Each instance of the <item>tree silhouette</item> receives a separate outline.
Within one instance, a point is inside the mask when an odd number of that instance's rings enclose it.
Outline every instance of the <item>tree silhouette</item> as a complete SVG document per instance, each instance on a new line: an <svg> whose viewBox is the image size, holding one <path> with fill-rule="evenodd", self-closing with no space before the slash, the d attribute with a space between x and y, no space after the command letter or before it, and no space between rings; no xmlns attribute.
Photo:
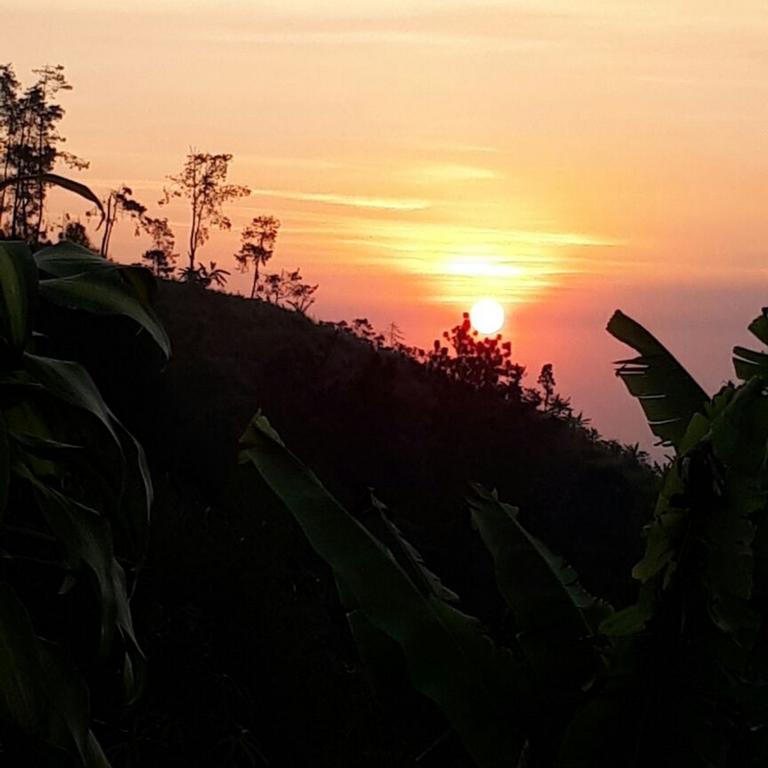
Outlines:
<svg viewBox="0 0 768 768"><path fill-rule="evenodd" d="M16 179L7 192L4 190L0 199L0 227L13 238L38 242L46 235L47 229L44 222L44 205L47 186L44 176L52 172L57 162L61 161L71 168L82 169L88 166L87 162L59 148L65 140L56 127L65 114L63 108L52 100L59 92L73 89L65 78L63 66L47 66L32 71L38 77L33 85L23 91L11 65L0 66L0 145L3 151L2 166L3 180ZM10 213L10 222L7 227L2 220Z"/></svg>
<svg viewBox="0 0 768 768"><path fill-rule="evenodd" d="M398 349L403 346L404 340L404 335L401 329L395 322L391 322L387 328L386 334L388 346L393 349Z"/></svg>
<svg viewBox="0 0 768 768"><path fill-rule="evenodd" d="M542 391L542 403L544 411L548 411L553 401L555 393L555 388L556 384L553 371L552 363L548 363L543 365L537 381Z"/></svg>
<svg viewBox="0 0 768 768"><path fill-rule="evenodd" d="M197 251L209 238L210 226L225 230L231 229L231 220L221 212L223 205L228 202L250 194L250 190L245 186L226 183L229 163L233 155L224 153L218 154L201 153L191 150L188 154L181 174L168 176L171 186L164 189L164 198L158 202L162 205L168 205L172 198L186 198L190 203L191 219L188 246L188 264L183 274L190 275L197 270L196 261Z"/></svg>
<svg viewBox="0 0 768 768"><path fill-rule="evenodd" d="M169 225L167 218L155 218L144 216L142 222L142 228L151 236L153 246L142 254L142 259L149 263L149 268L158 277L168 279L172 277L175 271L178 254L174 253L175 237Z"/></svg>
<svg viewBox="0 0 768 768"><path fill-rule="evenodd" d="M143 228L143 221L147 210L146 206L134 199L132 190L123 183L117 190L111 190L104 201L104 212L103 229L100 252L104 258L108 258L109 246L114 226L119 218L127 216L134 221L134 235L138 236Z"/></svg>
<svg viewBox="0 0 768 768"><path fill-rule="evenodd" d="M256 295L259 278L259 269L272 257L277 236L281 221L272 216L257 216L242 230L240 250L235 254L235 259L241 272L246 273L249 269L249 264L253 265L254 272L250 296L252 300Z"/></svg>
<svg viewBox="0 0 768 768"><path fill-rule="evenodd" d="M280 270L282 272L262 275L255 291L269 303L289 307L300 313L304 314L315 301L314 295L318 288L318 284L312 285L304 282L300 272L300 267L293 271Z"/></svg>
<svg viewBox="0 0 768 768"><path fill-rule="evenodd" d="M19 94L20 84L11 64L0 66L0 148L3 154L2 159L2 180L5 181L14 174L14 159L12 149L19 131L20 115ZM13 193L7 188L3 188L0 192L0 232L4 231L3 222L4 216L12 210L8 200L8 195Z"/></svg>
<svg viewBox="0 0 768 768"><path fill-rule="evenodd" d="M65 214L65 223L59 235L59 241L68 241L80 245L89 249L94 249L87 232L86 227L78 220L72 220L68 214Z"/></svg>
<svg viewBox="0 0 768 768"><path fill-rule="evenodd" d="M461 324L442 334L448 345L444 345L438 340L434 341L433 349L426 353L426 364L433 370L439 371L452 380L463 382L477 389L495 389L508 399L519 400L523 394L521 382L525 372L524 366L514 363L511 358L511 342L502 340L501 333L492 338L480 338L478 332L472 328L468 312L464 312Z"/></svg>

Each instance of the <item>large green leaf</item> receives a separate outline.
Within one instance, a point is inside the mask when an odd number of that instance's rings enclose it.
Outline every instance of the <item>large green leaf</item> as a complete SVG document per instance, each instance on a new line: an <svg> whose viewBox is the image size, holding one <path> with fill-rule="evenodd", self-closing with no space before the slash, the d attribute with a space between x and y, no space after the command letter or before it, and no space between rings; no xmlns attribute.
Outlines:
<svg viewBox="0 0 768 768"><path fill-rule="evenodd" d="M737 345L733 350L733 361L735 372L738 378L744 381L748 380L753 376L758 375L768 378L768 354L761 352L756 352ZM768 345L768 308L763 308L761 314L751 322L748 328L763 344Z"/></svg>
<svg viewBox="0 0 768 768"><path fill-rule="evenodd" d="M122 446L114 425L114 418L90 375L82 366L73 362L38 356L26 352L24 359L26 368L33 378L39 382L51 396L89 413L101 422L113 438L117 446L122 452Z"/></svg>
<svg viewBox="0 0 768 768"><path fill-rule="evenodd" d="M655 734L647 732L654 729L646 713L657 703L645 701L649 694L643 668L643 654L638 652L640 643L637 638L627 638L620 640L614 640L608 652L608 665L575 711L561 737L557 757L554 763L555 768L615 768L639 768L648 764L638 757L638 743L650 743Z"/></svg>
<svg viewBox="0 0 768 768"><path fill-rule="evenodd" d="M37 291L37 271L29 249L25 242L0 242L0 296L2 300L2 315L1 319L3 334L11 347L17 353L23 351L31 335L32 330L31 315Z"/></svg>
<svg viewBox="0 0 768 768"><path fill-rule="evenodd" d="M0 582L0 710L26 732L32 732L41 726L40 712L43 705L39 686L37 653L30 620L25 609L8 585Z"/></svg>
<svg viewBox="0 0 768 768"><path fill-rule="evenodd" d="M744 382L757 375L768 377L768 354L761 352L756 352L740 346L733 347L733 363L736 376Z"/></svg>
<svg viewBox="0 0 768 768"><path fill-rule="evenodd" d="M617 371L630 393L638 399L654 434L660 438L662 445L672 445L678 452L688 424L695 413L702 412L709 398L705 392L662 344L636 321L617 310L611 318L607 327L608 332L620 341L635 349L640 356L629 360L619 361Z"/></svg>
<svg viewBox="0 0 768 768"><path fill-rule="evenodd" d="M624 608L608 616L599 626L600 633L608 637L619 638L638 634L644 631L653 617L657 604L654 586L642 585L640 589L639 598L636 604Z"/></svg>
<svg viewBox="0 0 768 768"><path fill-rule="evenodd" d="M122 443L126 458L126 464L118 515L111 520L116 543L122 556L131 560L137 567L142 564L147 553L149 534L150 515L154 497L154 491L150 471L144 450L140 442L119 422L115 422L118 431L122 438Z"/></svg>
<svg viewBox="0 0 768 768"><path fill-rule="evenodd" d="M709 417L724 408L730 396L728 391L717 395L713 401L705 406L706 416L699 413L693 414L679 448L680 455L668 468L655 507L652 519L644 528L646 545L643 557L633 568L632 574L641 584L637 603L625 608L604 620L599 627L600 632L607 636L617 638L635 635L645 631L657 610L660 593L668 588L673 581L690 527L690 512L683 471L690 465L690 459L685 454L692 450L708 435L710 427Z"/></svg>
<svg viewBox="0 0 768 768"><path fill-rule="evenodd" d="M458 602L459 596L444 585L439 577L427 567L421 554L403 535L398 527L387 514L387 507L371 493L370 505L358 518L372 535L389 550L411 580L425 596L433 595L445 601L453 603Z"/></svg>
<svg viewBox="0 0 768 768"><path fill-rule="evenodd" d="M524 742L509 715L511 704L494 696L482 673L482 667L434 608L435 604L446 605L435 598L425 598L385 548L328 493L319 481L282 443L263 417L257 416L252 421L242 439L242 461L251 463L292 514L317 552L331 567L350 593L370 624L393 640L401 647L413 685L440 706L463 740L470 754L480 766L509 766L514 764Z"/></svg>
<svg viewBox="0 0 768 768"><path fill-rule="evenodd" d="M141 301L129 283L124 280L118 271L102 269L70 276L42 280L39 287L41 296L54 303L72 309L83 310L97 314L125 316L135 321L138 325L149 333L166 357L170 356L170 340L160 320L151 306Z"/></svg>
<svg viewBox="0 0 768 768"><path fill-rule="evenodd" d="M70 493L82 499L87 498L113 520L119 519L119 511L124 494L126 463L113 436L105 429L99 420L73 407L64 406L41 385L37 384L36 388L29 389L26 399L5 409L4 418L7 424L11 455L23 461L37 477L44 478L58 487L65 483Z"/></svg>
<svg viewBox="0 0 768 768"><path fill-rule="evenodd" d="M522 629L552 626L570 627L578 635L591 630L594 619L612 611L608 604L594 597L581 586L575 569L562 558L549 550L544 543L529 533L519 521L517 508L499 501L496 495L476 483L473 487L474 494L468 498L473 520L494 559L502 593L515 614Z"/></svg>
<svg viewBox="0 0 768 768"><path fill-rule="evenodd" d="M156 287L154 278L149 271L141 267L127 267L105 259L96 253L82 246L69 242L63 242L42 249L34 254L35 261L39 269L49 277L40 281L40 293L48 300L65 307L99 314L124 316L133 320L148 332L166 356L170 356L170 341L164 328L153 308L153 303Z"/></svg>
<svg viewBox="0 0 768 768"><path fill-rule="evenodd" d="M11 450L9 442L9 436L6 423L4 418L0 415L0 526L2 524L8 500L10 484Z"/></svg>
<svg viewBox="0 0 768 768"><path fill-rule="evenodd" d="M759 629L762 597L755 594L756 553L752 550L759 524L763 523L768 505L768 488L766 484L766 467L768 463L768 398L765 393L766 379L755 376L739 388L712 421L710 436L712 451L717 463L719 479L716 489L717 504L713 513L704 518L702 539L706 547L706 568L704 576L708 595L710 616L719 628L733 637L736 642L751 647L756 640Z"/></svg>
<svg viewBox="0 0 768 768"><path fill-rule="evenodd" d="M612 608L588 593L580 584L575 570L525 529L519 522L517 509L499 501L496 496L477 484L473 495L468 498L473 521L493 559L500 592L511 609L520 632L518 639L539 675L566 688L578 689L598 671L598 658L589 639L600 620L610 614Z"/></svg>
<svg viewBox="0 0 768 768"><path fill-rule="evenodd" d="M764 307L762 310L760 315L751 322L748 328L763 344L768 345L768 308Z"/></svg>
<svg viewBox="0 0 768 768"><path fill-rule="evenodd" d="M677 567L681 548L689 531L690 517L689 503L686 495L681 462L677 461L668 470L656 504L653 518L644 530L646 538L646 549L640 562L633 567L632 576L641 582L646 583L658 577L664 589L668 586Z"/></svg>
<svg viewBox="0 0 768 768"><path fill-rule="evenodd" d="M516 658L508 649L499 647L490 639L479 620L460 611L440 596L445 589L439 581L436 590L429 579L423 579L417 575L416 585L426 597L430 607L449 630L467 658L471 659L492 699L503 703L502 707L528 718L542 705L541 695L528 665ZM402 649L398 643L371 623L358 605L352 592L337 578L338 590L356 646L376 692L384 700L398 707L407 679L407 665ZM446 597L453 603L458 598L448 589Z"/></svg>
<svg viewBox="0 0 768 768"><path fill-rule="evenodd" d="M63 241L54 245L47 246L35 252L34 258L38 268L41 272L54 277L65 277L98 271L113 272L121 268L117 263L107 260L95 252L81 245L67 241Z"/></svg>
<svg viewBox="0 0 768 768"><path fill-rule="evenodd" d="M23 465L16 464L13 471L32 486L38 498L39 505L53 533L64 549L69 565L74 568L86 567L92 575L99 598L101 635L101 651L104 655L110 651L116 629L135 644L135 638L128 601L124 572L114 557L112 535L109 522L95 511L48 486L37 478Z"/></svg>
<svg viewBox="0 0 768 768"><path fill-rule="evenodd" d="M26 353L24 359L29 374L41 384L45 393L91 415L108 431L117 452L117 461L103 461L103 456L95 456L91 460L96 469L100 464L105 479L113 482L116 499L112 523L121 553L139 563L146 553L150 510L153 499L152 481L143 448L133 436L116 418L104 401L88 372L77 363L36 356Z"/></svg>
<svg viewBox="0 0 768 768"><path fill-rule="evenodd" d="M59 647L35 636L29 616L13 590L6 584L0 582L0 715L13 723L22 731L77 756L85 768L108 768L109 764L88 726L89 716L88 692L82 679L68 658Z"/></svg>

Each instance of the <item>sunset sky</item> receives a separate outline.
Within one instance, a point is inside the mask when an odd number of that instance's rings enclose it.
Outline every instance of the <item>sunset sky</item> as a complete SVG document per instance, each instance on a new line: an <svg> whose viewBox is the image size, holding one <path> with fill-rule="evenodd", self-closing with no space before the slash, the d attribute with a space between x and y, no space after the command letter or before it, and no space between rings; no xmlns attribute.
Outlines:
<svg viewBox="0 0 768 768"><path fill-rule="evenodd" d="M602 331L613 309L621 307L659 334L710 391L730 375L729 349L748 340L744 327L768 300L768 8L764 2L547 0L482 4L471 0L390 0L322 1L104 0L4 0L1 56L29 83L33 66L62 63L75 90L62 96L68 149L92 161L81 177L100 193L124 181L154 209L166 175L178 171L189 148L234 154L229 179L252 187L253 195L232 207L233 233L215 234L200 256L231 269L240 227L254 215L273 214L283 221L272 268L301 268L308 281L321 283L314 312L321 319L368 317L379 328L396 321L411 342L426 345L477 299L488 295L504 303L509 318L505 329L532 383L542 362L553 361L559 387L608 436L649 446L651 437L612 372L610 362L626 352ZM116 234L115 257L131 262L145 248L124 225ZM181 247L185 232L186 210L178 205L170 213ZM249 278L235 274L229 289L244 289Z"/></svg>

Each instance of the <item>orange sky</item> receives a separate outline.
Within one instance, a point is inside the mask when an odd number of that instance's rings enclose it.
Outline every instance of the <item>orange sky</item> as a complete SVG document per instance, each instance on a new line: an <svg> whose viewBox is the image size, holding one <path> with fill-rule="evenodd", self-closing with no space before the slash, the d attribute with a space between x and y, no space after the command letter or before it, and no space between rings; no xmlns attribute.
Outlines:
<svg viewBox="0 0 768 768"><path fill-rule="evenodd" d="M188 147L235 154L230 180L250 185L255 193L232 209L233 234L215 235L200 256L230 268L240 226L253 215L274 214L283 221L273 267L296 268L320 286L316 315L334 319L366 316L382 327L395 320L415 343L427 344L475 299L488 294L504 302L510 316L506 330L531 370L551 359L561 388L608 434L649 443L639 417L611 375L610 361L624 352L601 331L612 310L620 305L663 335L710 389L730 374L727 352L761 304L767 263L768 9L763 1L722 2L678 0L480 3L464 0L320 2L170 1L4 0L2 55L26 82L32 66L62 62L76 90L62 97L68 112L62 127L70 149L92 161L82 178L100 191L125 181L148 204L159 199L163 177L178 170ZM127 226L116 234L115 255L132 261L144 244L132 240ZM170 210L179 241L184 241L185 210ZM235 276L230 287L244 289L248 278Z"/></svg>

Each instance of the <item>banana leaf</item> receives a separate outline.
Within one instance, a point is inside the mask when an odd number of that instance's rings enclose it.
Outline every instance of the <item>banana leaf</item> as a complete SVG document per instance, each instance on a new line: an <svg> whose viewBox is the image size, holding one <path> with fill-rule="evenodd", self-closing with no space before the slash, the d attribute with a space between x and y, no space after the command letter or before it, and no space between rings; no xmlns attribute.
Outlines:
<svg viewBox="0 0 768 768"><path fill-rule="evenodd" d="M171 347L170 340L161 321L151 306L140 301L130 283L126 282L116 270L102 269L95 271L63 277L41 280L39 286L40 295L55 304L71 309L87 311L96 314L125 316L134 321L151 336L166 357L170 357Z"/></svg>
<svg viewBox="0 0 768 768"><path fill-rule="evenodd" d="M0 583L0 714L3 718L13 723L24 733L36 736L76 757L85 768L109 768L109 764L94 736L89 729L89 705L87 688L70 660L58 646L36 637L28 613L10 586Z"/></svg>
<svg viewBox="0 0 768 768"><path fill-rule="evenodd" d="M617 310L611 318L607 326L608 332L618 340L635 349L640 355L631 359L618 361L617 375L621 378L631 395L638 399L651 429L663 445L672 446L680 453L680 446L689 423L695 413L702 413L709 397L693 378L660 342L636 321Z"/></svg>
<svg viewBox="0 0 768 768"><path fill-rule="evenodd" d="M733 350L733 362L736 375L739 379L746 381L756 375L768 378L768 354L761 352L756 352L737 345ZM751 322L748 328L763 344L768 345L768 308L763 308L761 314Z"/></svg>
<svg viewBox="0 0 768 768"><path fill-rule="evenodd" d="M515 723L509 697L498 697L486 681L486 662L477 657L478 647L486 651L493 646L478 632L474 633L475 643L468 643L461 635L470 629L454 614L442 615L444 603L436 598L425 598L388 551L326 491L320 482L282 443L265 418L257 414L241 439L241 462L252 464L297 521L315 550L331 567L371 626L383 633L401 648L412 684L441 708L462 739L469 753L481 768L509 768L520 754L524 740Z"/></svg>
<svg viewBox="0 0 768 768"><path fill-rule="evenodd" d="M525 529L519 521L516 508L499 501L495 494L478 485L473 485L474 494L468 498L473 521L494 561L497 583L502 596L511 609L520 632L518 639L531 663L541 678L560 687L577 691L595 675L599 668L599 659L591 640L597 626L613 610L608 604L595 598L580 585L575 570Z"/></svg>
<svg viewBox="0 0 768 768"><path fill-rule="evenodd" d="M31 316L33 314L37 291L37 270L27 245L23 243L6 242L0 244L0 295L2 303L2 314L0 320L4 336L13 350L18 354L24 350L31 336L32 330Z"/></svg>

